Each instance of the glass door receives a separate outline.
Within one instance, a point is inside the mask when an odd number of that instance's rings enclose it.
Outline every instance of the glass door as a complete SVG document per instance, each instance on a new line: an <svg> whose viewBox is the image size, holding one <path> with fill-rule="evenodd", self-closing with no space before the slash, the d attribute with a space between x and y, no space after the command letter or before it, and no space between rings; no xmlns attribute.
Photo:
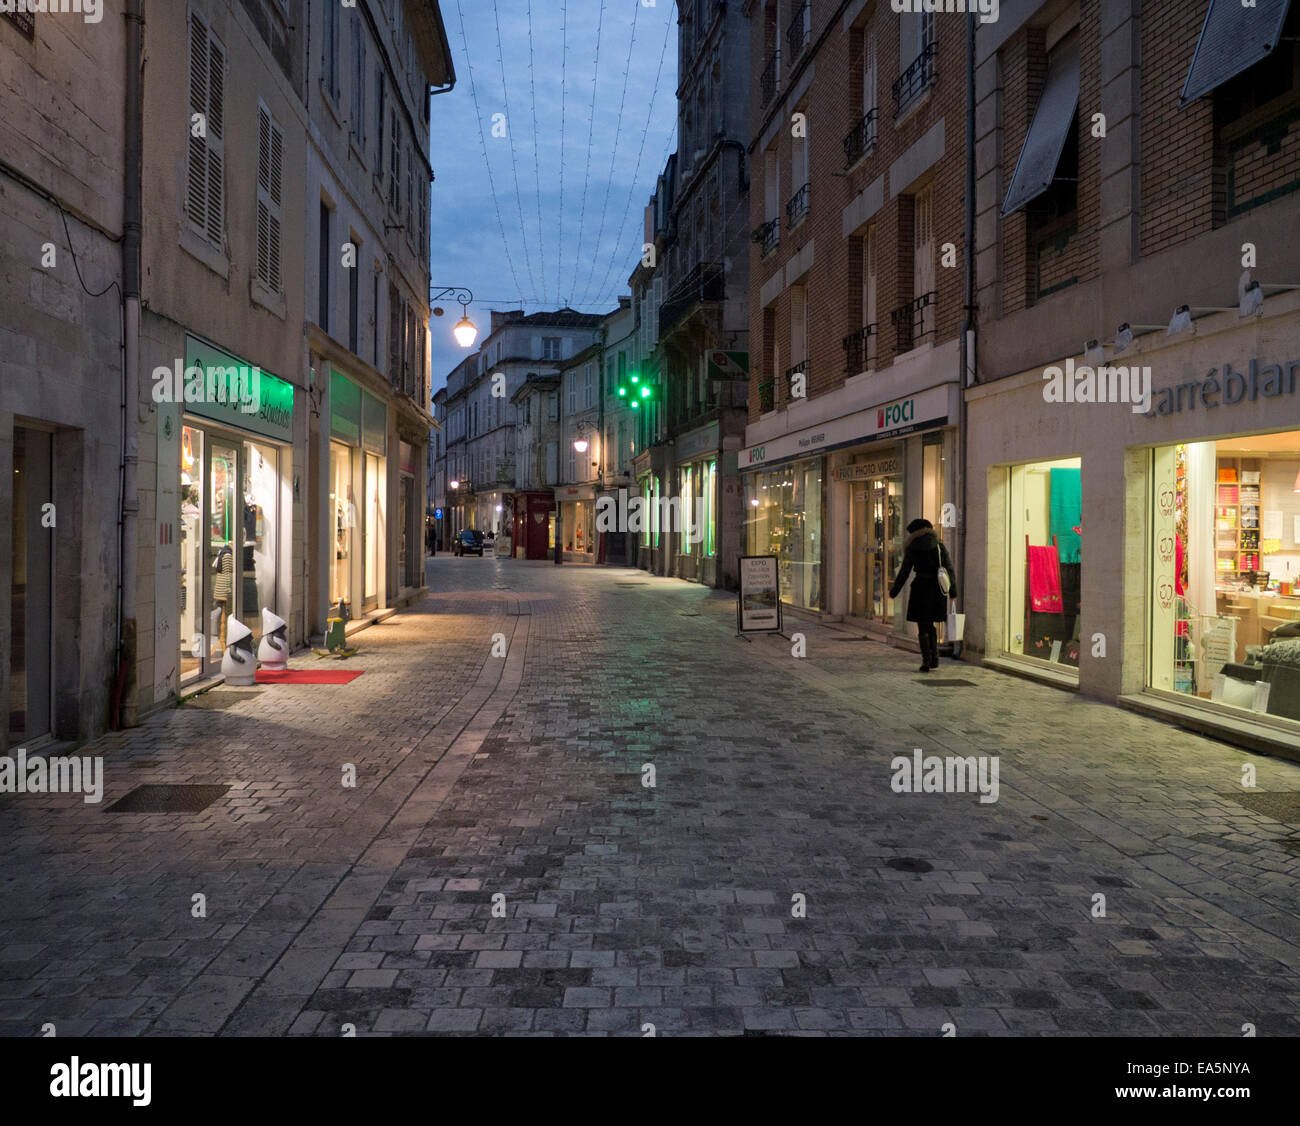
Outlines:
<svg viewBox="0 0 1300 1126"><path fill-rule="evenodd" d="M352 484L352 449L337 442L331 442L331 500L333 508L334 546L330 580L330 602L335 605L342 599L349 604L350 612L354 604L351 579L357 521L357 513Z"/></svg>
<svg viewBox="0 0 1300 1126"><path fill-rule="evenodd" d="M868 537L868 492L866 482L852 481L849 486L852 492L850 533L851 553L850 563L851 581L850 614L855 617L864 618L868 616L868 593L867 589L870 553Z"/></svg>
<svg viewBox="0 0 1300 1126"><path fill-rule="evenodd" d="M277 449L273 446L251 441L243 442L240 478L240 592L239 615L241 620L259 638L261 633L261 611L264 607L276 613L277 527L279 482Z"/></svg>
<svg viewBox="0 0 1300 1126"><path fill-rule="evenodd" d="M207 547L206 562L209 597L207 608L206 650L208 658L219 658L225 650L229 618L236 613L236 585L240 580L238 531L240 514L237 505L238 450L235 446L214 440L209 443L209 511L207 521Z"/></svg>
<svg viewBox="0 0 1300 1126"><path fill-rule="evenodd" d="M202 676L205 651L203 638L206 632L203 610L206 586L210 585L204 565L202 537L204 498L204 432L196 428L183 425L181 444L180 553L181 557L179 601L180 635L180 674L182 683Z"/></svg>
<svg viewBox="0 0 1300 1126"><path fill-rule="evenodd" d="M381 595L382 577L385 564L384 546L386 542L385 499L386 481L385 460L368 452L365 456L365 493L366 497L364 603L366 609L377 608Z"/></svg>

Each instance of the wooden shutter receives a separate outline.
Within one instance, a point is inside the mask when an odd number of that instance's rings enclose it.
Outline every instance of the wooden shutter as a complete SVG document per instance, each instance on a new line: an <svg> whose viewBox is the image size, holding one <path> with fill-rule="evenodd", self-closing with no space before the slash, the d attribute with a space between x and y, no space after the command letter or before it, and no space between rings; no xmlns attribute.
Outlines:
<svg viewBox="0 0 1300 1126"><path fill-rule="evenodd" d="M257 274L261 281L275 292L280 292L282 283L281 260L283 153L284 142L283 133L265 106L259 103L258 116Z"/></svg>
<svg viewBox="0 0 1300 1126"><path fill-rule="evenodd" d="M222 248L224 228L224 77L226 58L224 46L209 33L208 44L207 198L205 234L217 248Z"/></svg>
<svg viewBox="0 0 1300 1126"><path fill-rule="evenodd" d="M196 14L191 13L189 28L189 138L186 202L186 214L194 225L206 232L207 202L207 149L206 136L194 136L193 115L201 115L204 120L203 133L207 132L207 118L209 107L208 81L209 65L207 27Z"/></svg>

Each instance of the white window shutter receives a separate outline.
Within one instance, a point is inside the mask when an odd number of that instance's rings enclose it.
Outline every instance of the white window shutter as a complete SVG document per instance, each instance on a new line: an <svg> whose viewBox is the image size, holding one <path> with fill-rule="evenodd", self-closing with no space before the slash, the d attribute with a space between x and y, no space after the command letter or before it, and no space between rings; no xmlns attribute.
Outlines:
<svg viewBox="0 0 1300 1126"><path fill-rule="evenodd" d="M209 36L208 57L208 117L207 126L208 184L206 222L205 226L207 237L218 248L222 248L224 229L224 78L226 55L223 45L213 36Z"/></svg>
<svg viewBox="0 0 1300 1126"><path fill-rule="evenodd" d="M207 117L209 109L208 80L209 65L207 28L195 13L191 13L189 27L189 134L186 206L187 217L199 228L206 231L207 199ZM193 118L196 113L203 118L203 136L195 136Z"/></svg>

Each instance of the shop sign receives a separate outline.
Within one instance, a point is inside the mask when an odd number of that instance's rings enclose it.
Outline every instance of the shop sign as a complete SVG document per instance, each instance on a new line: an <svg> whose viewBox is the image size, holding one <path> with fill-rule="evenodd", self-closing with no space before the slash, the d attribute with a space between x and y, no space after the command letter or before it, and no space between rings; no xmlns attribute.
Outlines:
<svg viewBox="0 0 1300 1126"><path fill-rule="evenodd" d="M675 446L676 456L679 462L686 461L703 451L716 449L719 442L719 433L718 424L714 422L700 431L690 434L678 439Z"/></svg>
<svg viewBox="0 0 1300 1126"><path fill-rule="evenodd" d="M896 476L902 473L900 458L895 454L875 458L870 460L836 468L833 472L834 479L838 481L855 481L884 476Z"/></svg>
<svg viewBox="0 0 1300 1126"><path fill-rule="evenodd" d="M1152 408L1144 413L1148 418L1196 409L1198 402L1206 410L1247 401L1254 402L1260 397L1277 397L1294 394L1296 373L1300 366L1300 359L1289 361L1285 365L1275 364L1260 365L1257 358L1252 358L1245 373L1234 371L1230 362L1221 369L1212 367L1203 380L1195 380L1152 391Z"/></svg>
<svg viewBox="0 0 1300 1126"><path fill-rule="evenodd" d="M777 555L765 556L739 556L739 585L737 595L737 624L738 636L751 631L780 631L782 627Z"/></svg>
<svg viewBox="0 0 1300 1126"><path fill-rule="evenodd" d="M742 380L747 378L749 373L749 352L712 350L707 353L708 363L708 378L712 380Z"/></svg>
<svg viewBox="0 0 1300 1126"><path fill-rule="evenodd" d="M237 396L205 396L195 401L186 401L185 409L189 413L243 430L288 443L293 441L293 386L265 371L254 367L222 350L187 334L186 341L185 370L197 368L206 372L248 370L257 372L256 410L247 412Z"/></svg>
<svg viewBox="0 0 1300 1126"><path fill-rule="evenodd" d="M780 461L878 438L893 437L947 425L950 393L955 391L955 384L931 388L919 394L834 419L816 428L772 439L765 443L740 451L739 463L741 468Z"/></svg>

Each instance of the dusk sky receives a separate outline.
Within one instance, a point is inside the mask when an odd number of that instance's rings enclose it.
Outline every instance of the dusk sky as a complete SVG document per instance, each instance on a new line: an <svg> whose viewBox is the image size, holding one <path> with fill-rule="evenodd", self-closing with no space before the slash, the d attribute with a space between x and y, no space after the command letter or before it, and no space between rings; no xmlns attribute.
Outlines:
<svg viewBox="0 0 1300 1126"><path fill-rule="evenodd" d="M442 7L456 71L455 89L431 101L431 162L436 176L431 195L432 284L468 286L476 298L469 314L484 335L491 309L523 308L530 312L567 305L588 313L612 309L640 255L643 208L675 140L676 5L668 0L543 0L453 0ZM455 301L440 301L447 315L431 321L433 389L465 355L450 333L461 312Z"/></svg>

